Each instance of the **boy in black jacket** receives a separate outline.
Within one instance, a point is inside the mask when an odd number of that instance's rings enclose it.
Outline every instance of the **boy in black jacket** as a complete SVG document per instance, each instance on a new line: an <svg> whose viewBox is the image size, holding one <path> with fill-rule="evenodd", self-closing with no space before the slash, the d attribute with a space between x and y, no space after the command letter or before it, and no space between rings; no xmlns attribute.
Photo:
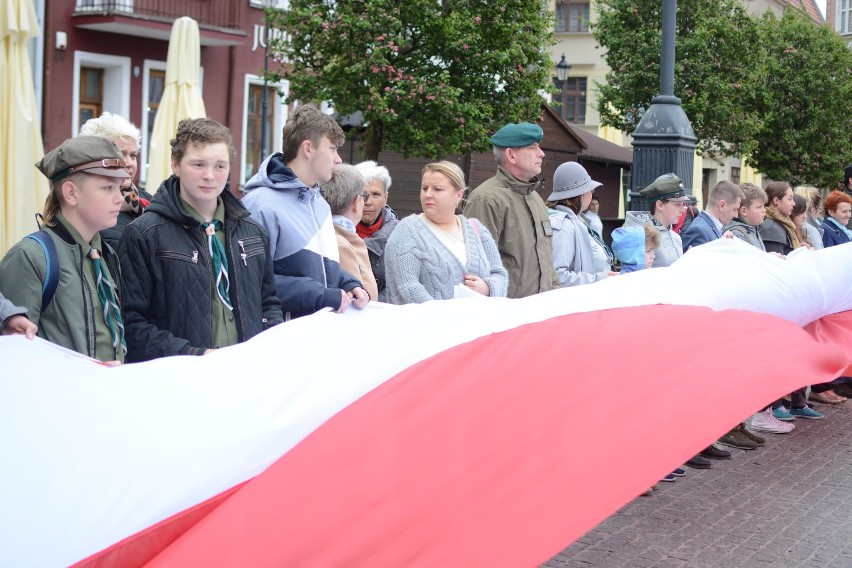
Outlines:
<svg viewBox="0 0 852 568"><path fill-rule="evenodd" d="M188 119L180 122L172 145L172 176L163 182L143 215L129 225L120 242L119 254L121 261L125 316L129 361L141 361L178 354L203 355L213 349L225 347L244 341L282 321L280 302L275 295L272 267L267 233L226 188L234 149L229 129L211 119Z"/></svg>

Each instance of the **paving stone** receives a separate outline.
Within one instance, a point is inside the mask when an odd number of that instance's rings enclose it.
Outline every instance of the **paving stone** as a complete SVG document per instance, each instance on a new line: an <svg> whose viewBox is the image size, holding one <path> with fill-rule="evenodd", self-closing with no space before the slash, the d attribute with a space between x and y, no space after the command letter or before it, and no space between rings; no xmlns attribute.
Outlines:
<svg viewBox="0 0 852 568"><path fill-rule="evenodd" d="M545 564L548 568L630 568L699 566L708 568L773 567L852 568L852 446L848 432L852 429L852 404L848 404L820 407L827 419L820 421L798 421L796 432L782 436L767 436L766 446L747 452L735 450L731 461L715 462L710 470L688 469L687 476L654 492L653 496L634 500Z"/></svg>

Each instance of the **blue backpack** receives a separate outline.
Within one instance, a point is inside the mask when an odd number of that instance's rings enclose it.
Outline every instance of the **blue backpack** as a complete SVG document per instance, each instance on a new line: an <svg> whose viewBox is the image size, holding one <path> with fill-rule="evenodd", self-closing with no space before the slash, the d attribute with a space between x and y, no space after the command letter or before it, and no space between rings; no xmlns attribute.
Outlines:
<svg viewBox="0 0 852 568"><path fill-rule="evenodd" d="M24 237L36 241L41 247L44 252L47 263L47 270L46 277L43 283L42 292L42 300L41 313L43 313L50 304L56 291L59 280L59 265L57 251L54 242L48 233L43 230L40 230Z"/></svg>

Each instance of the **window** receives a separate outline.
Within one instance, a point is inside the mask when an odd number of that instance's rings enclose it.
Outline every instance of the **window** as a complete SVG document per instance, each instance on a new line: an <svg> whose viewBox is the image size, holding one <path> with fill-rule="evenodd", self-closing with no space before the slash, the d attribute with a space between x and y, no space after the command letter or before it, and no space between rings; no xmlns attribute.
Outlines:
<svg viewBox="0 0 852 568"><path fill-rule="evenodd" d="M134 0L77 0L75 10L79 12L88 11L110 11L133 12L133 8Z"/></svg>
<svg viewBox="0 0 852 568"><path fill-rule="evenodd" d="M739 185L740 183L740 167L731 167L730 176L730 180L731 182Z"/></svg>
<svg viewBox="0 0 852 568"><path fill-rule="evenodd" d="M267 102L267 115L265 132L266 138L266 155L261 140L261 127L262 123L264 83L263 79L255 75L246 75L244 86L244 107L241 143L241 174L240 181L243 183L252 177L258 170L261 163L268 155L280 150L282 142L282 129L288 113L288 107L282 103L290 86L287 81L266 84Z"/></svg>
<svg viewBox="0 0 852 568"><path fill-rule="evenodd" d="M838 0L838 21L837 30L842 34L847 34L852 33L852 0Z"/></svg>
<svg viewBox="0 0 852 568"><path fill-rule="evenodd" d="M589 32L590 2L582 0L557 0L555 11L555 31L572 33L585 32Z"/></svg>
<svg viewBox="0 0 852 568"><path fill-rule="evenodd" d="M247 180L257 171L264 158L274 151L273 147L276 103L276 88L267 87L267 108L265 132L266 144L262 144L261 135L263 128L263 85L249 84L246 112L246 124L245 167L243 179Z"/></svg>
<svg viewBox="0 0 852 568"><path fill-rule="evenodd" d="M99 116L106 111L125 117L129 117L130 85L131 66L129 57L125 57L80 51L74 51L74 67L73 82L70 86L71 98L71 116L69 137L76 136L83 123L90 118Z"/></svg>
<svg viewBox="0 0 852 568"><path fill-rule="evenodd" d="M562 86L561 91L554 96L553 107L567 123L585 124L587 78L581 77L568 77ZM555 86L559 89L560 85L558 79L554 79Z"/></svg>
<svg viewBox="0 0 852 568"><path fill-rule="evenodd" d="M99 68L82 67L80 70L79 99L78 111L79 115L78 119L80 126L90 119L98 117L102 114L103 102L103 86L104 70Z"/></svg>
<svg viewBox="0 0 852 568"><path fill-rule="evenodd" d="M149 161L149 148L154 126L156 116L163 94L165 86L165 69L149 69L147 77L145 116L145 139L143 149L143 158L141 162L145 165L144 170L147 171L147 165Z"/></svg>

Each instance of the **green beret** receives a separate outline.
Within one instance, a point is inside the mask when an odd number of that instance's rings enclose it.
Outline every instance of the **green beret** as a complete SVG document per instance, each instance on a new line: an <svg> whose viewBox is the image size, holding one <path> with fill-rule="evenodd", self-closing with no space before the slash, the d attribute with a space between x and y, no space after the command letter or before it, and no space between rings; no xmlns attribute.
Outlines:
<svg viewBox="0 0 852 568"><path fill-rule="evenodd" d="M494 134L490 139L491 143L495 146L506 148L519 148L529 146L542 140L544 134L540 126L526 122L523 123L509 124L503 127Z"/></svg>
<svg viewBox="0 0 852 568"><path fill-rule="evenodd" d="M649 202L653 202L661 200L674 201L688 201L689 197L686 192L680 178L672 173L668 173L659 177L653 182L639 192L643 197L647 198Z"/></svg>

